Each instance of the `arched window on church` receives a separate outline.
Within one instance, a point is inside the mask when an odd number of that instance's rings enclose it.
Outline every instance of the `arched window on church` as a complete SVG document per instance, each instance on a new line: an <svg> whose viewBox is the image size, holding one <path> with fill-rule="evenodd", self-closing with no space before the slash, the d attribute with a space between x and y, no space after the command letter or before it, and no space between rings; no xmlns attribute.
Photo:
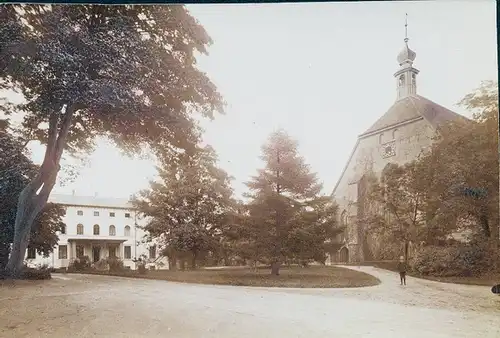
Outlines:
<svg viewBox="0 0 500 338"><path fill-rule="evenodd" d="M383 138L383 133L379 135L379 144L382 144Z"/></svg>
<svg viewBox="0 0 500 338"><path fill-rule="evenodd" d="M416 75L414 72L412 75L412 84L415 85L416 83Z"/></svg>
<svg viewBox="0 0 500 338"><path fill-rule="evenodd" d="M392 139L395 140L397 136L398 129L394 129L392 133Z"/></svg>
<svg viewBox="0 0 500 338"><path fill-rule="evenodd" d="M399 86L403 86L405 82L405 76L403 73L399 78Z"/></svg>

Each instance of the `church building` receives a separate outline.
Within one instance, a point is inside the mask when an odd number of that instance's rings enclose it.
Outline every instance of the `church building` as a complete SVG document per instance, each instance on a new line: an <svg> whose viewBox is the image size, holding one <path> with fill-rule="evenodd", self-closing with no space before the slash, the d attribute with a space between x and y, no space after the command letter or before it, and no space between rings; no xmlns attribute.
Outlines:
<svg viewBox="0 0 500 338"><path fill-rule="evenodd" d="M417 54L408 47L408 37L404 41L404 47L397 57L399 68L394 75L396 82L396 101L372 126L358 136L357 141L336 185L333 190L332 195L339 206L340 224L346 226L346 230L340 239L343 245L339 251L329 255L327 262L360 262L365 260L356 221L363 216L362 196L364 188L364 175L368 170L379 175L388 163L403 164L414 160L431 145L432 139L440 123L464 117L419 95L417 91L417 80L419 72L413 65Z"/></svg>

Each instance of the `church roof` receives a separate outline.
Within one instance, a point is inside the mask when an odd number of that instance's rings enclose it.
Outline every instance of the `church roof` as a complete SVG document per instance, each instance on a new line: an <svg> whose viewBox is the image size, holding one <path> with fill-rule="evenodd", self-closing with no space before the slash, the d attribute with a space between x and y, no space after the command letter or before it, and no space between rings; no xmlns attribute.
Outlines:
<svg viewBox="0 0 500 338"><path fill-rule="evenodd" d="M467 118L452 111L430 100L418 95L411 95L395 102L384 115L380 118L367 130L358 136L358 139L342 172L333 190L332 195L334 195L336 190L342 179L346 171L348 166L352 159L361 139L365 136L395 125L408 121L423 117L435 128L441 123L453 120L460 119L467 120ZM348 184L352 184L361 177L356 175L348 179Z"/></svg>
<svg viewBox="0 0 500 338"><path fill-rule="evenodd" d="M441 123L459 118L464 118L464 117L430 100L418 95L411 95L395 102L384 115L380 118L369 128L359 136L363 136L389 127L395 125L421 117L428 121L435 128Z"/></svg>

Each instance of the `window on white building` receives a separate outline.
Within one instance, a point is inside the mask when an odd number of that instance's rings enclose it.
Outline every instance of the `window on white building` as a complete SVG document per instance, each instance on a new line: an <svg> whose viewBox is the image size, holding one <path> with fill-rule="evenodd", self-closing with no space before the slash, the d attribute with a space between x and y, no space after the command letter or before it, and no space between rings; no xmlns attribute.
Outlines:
<svg viewBox="0 0 500 338"><path fill-rule="evenodd" d="M152 259L156 259L156 246L154 245L149 248L149 258Z"/></svg>
<svg viewBox="0 0 500 338"><path fill-rule="evenodd" d="M131 229L130 226L126 225L128 226L125 226L124 231L124 236L128 236L126 237L130 236Z"/></svg>
<svg viewBox="0 0 500 338"><path fill-rule="evenodd" d="M129 213L125 213L125 218L131 218L131 214Z"/></svg>
<svg viewBox="0 0 500 338"><path fill-rule="evenodd" d="M99 216L99 211L94 211L94 216Z"/></svg>
<svg viewBox="0 0 500 338"><path fill-rule="evenodd" d="M83 235L84 233L84 226L82 224L78 224L77 227L77 235Z"/></svg>
<svg viewBox="0 0 500 338"><path fill-rule="evenodd" d="M61 259L67 259L67 245L59 245L58 250L58 258Z"/></svg>
<svg viewBox="0 0 500 338"><path fill-rule="evenodd" d="M115 212L110 212L109 215L109 217L115 217Z"/></svg>
<svg viewBox="0 0 500 338"><path fill-rule="evenodd" d="M131 246L124 246L124 258L127 259L131 259Z"/></svg>
<svg viewBox="0 0 500 338"><path fill-rule="evenodd" d="M61 226L60 231L61 234L66 234L66 224L63 223Z"/></svg>
<svg viewBox="0 0 500 338"><path fill-rule="evenodd" d="M36 249L31 247L28 247L27 252L27 259L35 259L36 257Z"/></svg>
<svg viewBox="0 0 500 338"><path fill-rule="evenodd" d="M93 235L99 235L100 233L100 228L98 224L95 224L93 227Z"/></svg>
<svg viewBox="0 0 500 338"><path fill-rule="evenodd" d="M116 229L114 225L110 225L109 228L109 235L111 236L115 236L116 234Z"/></svg>
<svg viewBox="0 0 500 338"><path fill-rule="evenodd" d="M83 211L82 210L78 210L77 213L78 216L83 216Z"/></svg>

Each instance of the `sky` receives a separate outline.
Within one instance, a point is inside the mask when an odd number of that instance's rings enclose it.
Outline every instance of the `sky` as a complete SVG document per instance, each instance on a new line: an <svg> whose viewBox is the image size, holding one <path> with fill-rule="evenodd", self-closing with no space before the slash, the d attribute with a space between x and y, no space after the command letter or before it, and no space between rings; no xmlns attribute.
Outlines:
<svg viewBox="0 0 500 338"><path fill-rule="evenodd" d="M299 151L324 185L323 193L330 194L359 136L390 108L396 98L396 81L392 75L398 70L397 55L403 47L405 15L408 12L408 28L409 46L417 55L414 66L421 71L417 79L417 93L454 111L470 116L455 104L484 80L497 80L497 57L495 1L477 1L454 1L282 4L188 5L190 12L205 28L214 41L208 55L198 58L198 65L215 83L227 102L226 114L211 121L200 121L205 129L204 141L214 147L218 154L220 166L234 177L233 185L237 197L246 190L244 183L264 165L259 158L261 147L271 132L281 127L299 142ZM112 197L127 197L141 189L147 188L149 180L154 178L156 173L152 161L127 158L106 141L100 141L97 149L88 159L88 163L74 182L62 187L56 186L53 192ZM43 149L33 146L32 152L35 162L43 159Z"/></svg>

